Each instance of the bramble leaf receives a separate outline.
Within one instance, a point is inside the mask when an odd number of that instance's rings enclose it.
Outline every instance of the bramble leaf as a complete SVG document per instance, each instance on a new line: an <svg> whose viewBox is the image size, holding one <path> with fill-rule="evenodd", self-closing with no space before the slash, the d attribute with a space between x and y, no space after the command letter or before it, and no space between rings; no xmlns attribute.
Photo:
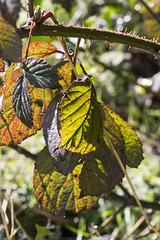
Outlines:
<svg viewBox="0 0 160 240"><path fill-rule="evenodd" d="M140 164L143 159L143 156L142 145L140 141L133 128L117 114L113 111L103 104L101 104L104 110L104 111L108 111L109 115L113 118L115 122L119 127L124 140L124 144L126 157L126 163L129 167L133 168L137 168Z"/></svg>
<svg viewBox="0 0 160 240"><path fill-rule="evenodd" d="M28 59L30 57L41 58L45 59L46 58L52 54L58 52L59 52L55 46L51 44L44 42L32 42L34 43L30 43L29 47L28 54L27 53ZM23 46L22 53L22 57L24 58L26 54L27 46L25 46L24 48Z"/></svg>
<svg viewBox="0 0 160 240"><path fill-rule="evenodd" d="M71 85L72 70L70 63L67 61L66 63L65 61L58 71L58 75L59 73L61 80L60 78L59 82L61 85L64 91L65 90L69 87L70 83Z"/></svg>
<svg viewBox="0 0 160 240"><path fill-rule="evenodd" d="M0 57L3 57L4 60L14 62L19 62L21 61L21 57L22 47L20 39L13 26L0 15Z"/></svg>
<svg viewBox="0 0 160 240"><path fill-rule="evenodd" d="M5 66L3 59L4 58L0 58L0 72L4 72Z"/></svg>
<svg viewBox="0 0 160 240"><path fill-rule="evenodd" d="M56 216L65 216L65 210L75 211L73 212L80 213L89 210L94 206L96 206L99 199L99 197L91 196L80 197L81 191L79 187L79 175L81 171L83 164L78 164L74 169L72 173L70 173L66 176L57 171L58 170L54 167L52 158L45 147L41 152L35 163L34 176L33 182L34 188L34 194L37 200L41 204L42 208ZM107 197L107 194L105 194L104 197Z"/></svg>
<svg viewBox="0 0 160 240"><path fill-rule="evenodd" d="M104 193L110 193L115 187L118 183L122 181L122 179L124 176L123 171L122 171L120 166L110 148L108 148L105 142L102 142L99 148L95 151L89 153L83 156L84 163L79 178L79 185L82 191L81 194L82 197L88 195L95 196L99 196ZM125 167L125 158L124 156L122 160L124 164Z"/></svg>
<svg viewBox="0 0 160 240"><path fill-rule="evenodd" d="M51 66L44 60L40 58L36 59L32 57L27 59L23 62L23 67L22 65L23 71L23 75L26 80L32 85L33 85L38 88L55 88L60 87L59 82L58 84L59 76L56 72L52 70Z"/></svg>
<svg viewBox="0 0 160 240"><path fill-rule="evenodd" d="M72 83L67 91L66 91L64 96L59 107L60 115L60 119L61 131L60 129L61 141L59 147L63 147L65 149L75 152L83 154L96 150L101 140L102 136L102 121L100 108L95 96L95 91L93 86L90 81L80 81Z"/></svg>
<svg viewBox="0 0 160 240"><path fill-rule="evenodd" d="M31 106L31 102L30 97L28 92L29 90L26 79L22 77L19 77L16 82L14 87L13 94L12 102L14 110L17 116L21 121L23 123L27 126L27 127L32 128L33 124L33 119Z"/></svg>
<svg viewBox="0 0 160 240"><path fill-rule="evenodd" d="M81 157L81 154L71 152L62 148L58 148L60 141L60 136L58 130L59 126L58 111L58 103L59 97L56 96L50 103L44 116L43 121L43 135L48 149L53 159L54 166L58 169L59 172L65 175L67 175L72 172L75 167L78 163Z"/></svg>
<svg viewBox="0 0 160 240"><path fill-rule="evenodd" d="M0 85L0 95L1 97L4 93L2 107L2 111L0 111L0 145L8 145L12 143L15 144L19 143L23 140L36 133L42 126L42 121L45 110L46 110L49 103L52 100L54 92L50 89L38 89L33 86L29 84L28 83L30 98L31 98L33 113L33 125L32 129L30 129L22 123L16 115L12 105L12 99L13 91L16 79L16 77L11 78L11 74L12 74L14 69L16 68L17 64L12 64L7 70L4 77L4 87ZM19 77L21 73L18 74L16 75Z"/></svg>

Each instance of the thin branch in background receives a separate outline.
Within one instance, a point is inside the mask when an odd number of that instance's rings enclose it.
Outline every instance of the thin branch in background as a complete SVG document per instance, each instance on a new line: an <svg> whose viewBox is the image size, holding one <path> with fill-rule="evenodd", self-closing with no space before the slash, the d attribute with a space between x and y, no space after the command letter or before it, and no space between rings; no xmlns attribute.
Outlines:
<svg viewBox="0 0 160 240"><path fill-rule="evenodd" d="M104 134L114 154L121 168L124 173L127 180L132 191L136 201L141 210L142 213L145 219L147 224L153 229L155 233L157 233L158 236L160 236L160 234L150 222L148 219L147 215L146 214L138 197L136 193L132 183L126 170L125 169L125 168L114 146L114 145L111 140L107 132L104 127Z"/></svg>
<svg viewBox="0 0 160 240"><path fill-rule="evenodd" d="M10 239L8 226L5 218L5 214L2 207L2 202L0 197L0 210L3 222L6 234L6 235L8 239L9 240Z"/></svg>
<svg viewBox="0 0 160 240"><path fill-rule="evenodd" d="M11 199L11 230L10 239L12 239L14 232L14 202L12 196Z"/></svg>
<svg viewBox="0 0 160 240"><path fill-rule="evenodd" d="M121 239L121 240L125 240L129 238L128 237L132 235L136 230L143 222L145 219L144 215L143 217L142 215L139 219L131 229L131 230L128 231ZM148 209L146 212L147 215L152 213L154 211L152 209Z"/></svg>
<svg viewBox="0 0 160 240"><path fill-rule="evenodd" d="M25 149L17 145L12 145L12 144L7 147L9 147L15 150L19 153L24 155L25 156L34 160L36 160L37 156L36 154L33 154L28 151Z"/></svg>
<svg viewBox="0 0 160 240"><path fill-rule="evenodd" d="M117 216L117 214L121 212L127 205L124 205L120 207L119 210L118 210L111 215L99 226L98 230L99 230L104 227Z"/></svg>
<svg viewBox="0 0 160 240"><path fill-rule="evenodd" d="M27 240L32 240L32 239L27 233L23 227L14 213L13 208L12 210L12 205L10 206L9 204L8 208L11 214L11 217L13 213L14 220L13 221L15 220L16 223L22 232L26 237Z"/></svg>
<svg viewBox="0 0 160 240"><path fill-rule="evenodd" d="M139 0L144 6L147 10L157 22L160 26L160 19L158 17L151 9L144 1L145 0Z"/></svg>

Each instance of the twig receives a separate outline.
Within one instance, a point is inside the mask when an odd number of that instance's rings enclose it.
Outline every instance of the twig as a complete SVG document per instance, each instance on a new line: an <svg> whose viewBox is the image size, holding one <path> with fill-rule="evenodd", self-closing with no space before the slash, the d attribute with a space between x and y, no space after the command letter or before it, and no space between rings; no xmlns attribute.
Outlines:
<svg viewBox="0 0 160 240"><path fill-rule="evenodd" d="M100 40L107 41L113 43L115 42L118 43L124 44L131 47L137 48L141 50L149 52L153 54L157 54L159 56L160 47L160 43L143 38L145 37L140 37L136 36L131 33L126 33L111 31L106 31L99 29L95 28L79 27L70 26L54 25L49 25L45 24L40 27L40 28L36 27L33 29L32 36L47 36L72 37L88 39L93 40ZM23 38L28 37L28 33L29 31L26 26L22 26L17 29L18 34Z"/></svg>
<svg viewBox="0 0 160 240"><path fill-rule="evenodd" d="M99 226L98 230L99 230L107 225L112 219L116 217L118 213L122 211L126 206L127 205L124 205L120 207L119 210L118 210L111 215Z"/></svg>
<svg viewBox="0 0 160 240"><path fill-rule="evenodd" d="M78 52L81 39L82 38L78 38L75 49L73 58L73 62L74 66L75 66L77 58L77 56Z"/></svg>
<svg viewBox="0 0 160 240"><path fill-rule="evenodd" d="M71 58L68 52L65 40L65 38L59 37L58 38L58 39L65 53L66 57L67 57L69 62L76 77L78 79L79 77L76 70ZM55 25L59 26L58 20L57 20L52 12L49 12L45 14L44 15L41 21L41 27L45 26L43 24L43 23L47 18L51 18Z"/></svg>
<svg viewBox="0 0 160 240"><path fill-rule="evenodd" d="M30 43L33 29L34 22L33 21L30 29L28 41L27 46L25 58L26 59L28 54L29 48Z"/></svg>
<svg viewBox="0 0 160 240"><path fill-rule="evenodd" d="M151 9L143 0L139 0L144 6L151 15L157 22L160 26L160 19L158 17Z"/></svg>
<svg viewBox="0 0 160 240"><path fill-rule="evenodd" d="M19 153L24 155L25 156L34 160L36 160L37 156L36 154L33 154L28 151L25 149L17 145L12 145L12 144L7 147L9 147L15 150Z"/></svg>
<svg viewBox="0 0 160 240"><path fill-rule="evenodd" d="M11 230L10 239L12 239L14 232L14 204L12 196L11 199Z"/></svg>
<svg viewBox="0 0 160 240"><path fill-rule="evenodd" d="M132 228L132 229L125 234L121 239L121 240L125 240L132 234L133 234L134 231L142 224L145 219L144 215L143 217L142 215L139 219ZM152 213L154 211L152 209L148 209L146 213L147 215Z"/></svg>
<svg viewBox="0 0 160 240"><path fill-rule="evenodd" d="M108 135L107 131L106 131L104 127L104 134L108 142L109 143L112 150L121 168L125 175L131 189L138 205L140 208L143 215L145 219L147 224L153 229L155 233L157 233L158 236L160 236L160 234L150 222L148 219L148 218L142 206L141 202L140 202L138 197L133 186L128 174L126 171L124 166L114 146L109 136Z"/></svg>
<svg viewBox="0 0 160 240"><path fill-rule="evenodd" d="M9 231L8 226L6 222L4 211L3 212L1 197L0 199L0 210L3 222L5 229L6 235L8 239L9 240L10 240Z"/></svg>
<svg viewBox="0 0 160 240"><path fill-rule="evenodd" d="M27 0L27 13L28 21L29 23L31 19L34 15L34 10L33 3L34 5L34 0Z"/></svg>
<svg viewBox="0 0 160 240"><path fill-rule="evenodd" d="M127 197L125 196L121 196L115 193L116 192L111 192L109 196L111 197L109 198L115 201L118 201L124 203L128 206L137 206L137 203L134 197L133 199L133 196L129 195ZM156 202L150 202L142 200L140 200L141 203L144 208L152 208L154 210L160 210L160 204Z"/></svg>

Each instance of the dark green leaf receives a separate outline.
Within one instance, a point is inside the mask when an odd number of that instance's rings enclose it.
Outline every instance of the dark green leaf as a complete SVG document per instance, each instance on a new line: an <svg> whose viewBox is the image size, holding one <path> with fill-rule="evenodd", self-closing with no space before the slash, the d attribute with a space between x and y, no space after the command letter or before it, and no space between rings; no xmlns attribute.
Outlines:
<svg viewBox="0 0 160 240"><path fill-rule="evenodd" d="M133 168L137 168L140 164L143 159L143 156L142 145L140 141L133 128L125 121L118 115L113 111L103 104L102 105L102 106L105 112L109 112L107 113L113 118L115 122L119 127L119 128L124 140L124 144L126 157L126 163L129 167Z"/></svg>
<svg viewBox="0 0 160 240"><path fill-rule="evenodd" d="M33 85L38 88L55 88L60 87L60 84L58 83L59 79L59 75L54 71L52 69L50 65L43 59L39 58L40 59L34 59L36 58L32 57L27 59L23 62L23 74L27 81L32 85Z"/></svg>
<svg viewBox="0 0 160 240"><path fill-rule="evenodd" d="M27 127L32 128L33 124L33 119L31 106L31 102L30 97L28 91L29 89L25 78L21 77L19 77L16 82L13 92L13 96L12 101L14 110L17 116Z"/></svg>
<svg viewBox="0 0 160 240"><path fill-rule="evenodd" d="M80 187L82 191L80 196L85 196L90 195L95 196L99 196L104 193L110 193L115 187L118 183L122 181L122 179L124 176L123 171L122 171L120 166L110 148L108 148L105 142L102 142L100 147L95 151L87 154L83 156L84 163L83 166L79 179L80 183ZM125 167L125 162L124 165Z"/></svg>
<svg viewBox="0 0 160 240"><path fill-rule="evenodd" d="M83 154L96 150L101 140L102 136L102 121L100 108L98 103L96 99L94 87L90 81L77 81L70 85L69 89L66 91L64 96L59 107L60 113L60 122L61 128L60 132L61 138L61 142L59 146L71 151Z"/></svg>

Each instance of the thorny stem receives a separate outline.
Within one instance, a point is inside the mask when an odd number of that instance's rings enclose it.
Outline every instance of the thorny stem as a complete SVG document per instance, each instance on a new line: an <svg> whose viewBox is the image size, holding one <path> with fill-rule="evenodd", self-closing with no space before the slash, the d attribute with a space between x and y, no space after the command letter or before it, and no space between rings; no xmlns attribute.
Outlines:
<svg viewBox="0 0 160 240"><path fill-rule="evenodd" d="M128 174L116 150L107 132L104 127L104 133L107 140L110 145L111 148L121 168L125 175L131 189L138 205L140 208L143 215L145 219L147 224L153 229L155 233L157 233L158 236L160 236L160 234L149 221L147 216L138 197L132 184Z"/></svg>
<svg viewBox="0 0 160 240"><path fill-rule="evenodd" d="M148 40L143 37L138 37L131 33L126 33L111 31L106 30L106 31L99 29L95 28L79 27L72 26L52 25L45 25L43 24L40 28L36 27L33 29L32 36L48 36L53 37L51 36L64 37L71 37L88 39L93 40L100 40L107 41L111 43L119 43L145 51L155 54L156 57L159 57L160 51L160 44L156 41ZM22 37L20 38L28 37L28 31L29 31L26 26L22 26L17 29L17 33Z"/></svg>
<svg viewBox="0 0 160 240"><path fill-rule="evenodd" d="M156 14L150 9L152 8L149 8L149 7L143 0L139 0L144 6L147 10L157 22L160 26L160 20Z"/></svg>
<svg viewBox="0 0 160 240"><path fill-rule="evenodd" d="M58 39L65 53L66 57L67 57L69 62L76 77L78 79L79 77L76 70L71 58L68 52L65 40L65 38L59 37L58 38ZM54 23L58 26L59 26L59 24L57 20L52 12L49 12L45 14L42 19L41 23L42 27L44 25L42 25L45 20L50 17Z"/></svg>

